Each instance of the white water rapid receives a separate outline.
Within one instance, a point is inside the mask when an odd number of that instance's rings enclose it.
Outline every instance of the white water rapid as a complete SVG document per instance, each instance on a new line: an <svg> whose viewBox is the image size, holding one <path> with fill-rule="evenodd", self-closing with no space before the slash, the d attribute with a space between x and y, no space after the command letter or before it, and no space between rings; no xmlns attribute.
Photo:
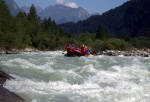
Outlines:
<svg viewBox="0 0 150 102"><path fill-rule="evenodd" d="M14 80L7 80L4 86L6 88L20 96L24 98L28 102L150 102L150 57L146 58L142 57L131 57L117 56L113 57L107 56L82 57L64 57L61 51L55 51L51 52L38 52L22 53L14 55L0 55L0 69L6 72L15 78Z"/></svg>

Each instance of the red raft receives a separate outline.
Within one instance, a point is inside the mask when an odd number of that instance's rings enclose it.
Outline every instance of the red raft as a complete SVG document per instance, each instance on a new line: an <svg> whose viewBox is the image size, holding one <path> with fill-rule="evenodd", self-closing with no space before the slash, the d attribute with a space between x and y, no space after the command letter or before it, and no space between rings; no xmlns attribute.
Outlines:
<svg viewBox="0 0 150 102"><path fill-rule="evenodd" d="M68 57L73 57L77 56L81 57L79 56L84 56L80 50L73 48L71 48L67 50L67 54L64 55Z"/></svg>
<svg viewBox="0 0 150 102"><path fill-rule="evenodd" d="M64 55L68 57L73 57L80 56L78 57L83 56L87 56L91 55L90 50L88 50L88 49L83 47L82 49L82 46L80 50L80 48L75 48L74 45L70 45L66 47L67 51L68 52ZM92 53L92 55L93 55L93 54Z"/></svg>

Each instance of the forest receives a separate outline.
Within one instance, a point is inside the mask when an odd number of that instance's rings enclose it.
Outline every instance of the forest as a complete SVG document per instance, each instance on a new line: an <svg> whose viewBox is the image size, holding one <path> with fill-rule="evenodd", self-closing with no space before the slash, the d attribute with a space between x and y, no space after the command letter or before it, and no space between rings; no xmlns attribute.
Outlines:
<svg viewBox="0 0 150 102"><path fill-rule="evenodd" d="M83 44L87 45L93 52L97 52L101 50L107 50L105 49L112 50L127 50L133 48L133 47L138 48L150 48L150 39L149 37L141 36L132 37L128 36L123 38L117 37L112 36L112 35L108 29L100 24L99 23L95 33L86 32L86 31L82 33L73 33L65 31L63 28L58 28L54 20L53 21L50 17L43 20L42 20L37 16L36 11L34 5L31 5L29 14L25 14L24 12L19 12L15 17L11 15L7 5L6 4L3 0L0 0L0 48L4 48L10 50L16 48L14 49L34 48L45 51L46 50L65 50L66 45L69 44L74 44L79 47ZM74 27L71 28L74 29L79 30ZM140 32L143 33L145 32Z"/></svg>
<svg viewBox="0 0 150 102"><path fill-rule="evenodd" d="M149 32L150 26L149 27L150 21L150 1L148 0L131 0L126 2L120 6L103 13L104 14L92 16L89 18L85 20L77 22L78 23L70 22L58 25L58 27L62 27L66 30L65 31L71 32L76 34L81 33L87 32L91 33L95 33L96 32L99 25L100 25L103 27L108 29L111 35L111 36L116 37L124 38L127 37L137 37L139 36L150 37L150 30Z"/></svg>

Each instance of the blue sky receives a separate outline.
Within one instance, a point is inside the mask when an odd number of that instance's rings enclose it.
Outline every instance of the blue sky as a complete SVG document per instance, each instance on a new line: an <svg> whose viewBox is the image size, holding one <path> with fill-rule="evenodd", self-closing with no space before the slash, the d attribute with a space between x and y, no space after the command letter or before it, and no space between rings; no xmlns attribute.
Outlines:
<svg viewBox="0 0 150 102"><path fill-rule="evenodd" d="M100 14L107 11L111 9L119 6L123 4L123 3L129 1L127 0L14 0L18 5L20 7L27 6L31 6L33 3L35 6L39 6L43 8L44 8L50 5L61 4L75 8L80 7L84 8L85 9L90 13L100 13Z"/></svg>

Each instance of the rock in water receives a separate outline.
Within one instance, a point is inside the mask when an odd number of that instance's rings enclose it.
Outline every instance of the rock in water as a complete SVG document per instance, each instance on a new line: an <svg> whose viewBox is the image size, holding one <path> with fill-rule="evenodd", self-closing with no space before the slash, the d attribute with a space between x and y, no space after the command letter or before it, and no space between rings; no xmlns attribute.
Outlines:
<svg viewBox="0 0 150 102"><path fill-rule="evenodd" d="M10 90L3 88L5 87L0 86L0 102L24 102L25 100L14 93L9 91Z"/></svg>
<svg viewBox="0 0 150 102"><path fill-rule="evenodd" d="M0 85L3 85L7 79L10 80L10 79L14 79L14 78L2 71L0 71Z"/></svg>
<svg viewBox="0 0 150 102"><path fill-rule="evenodd" d="M24 102L25 100L14 93L9 91L9 90L3 87L3 84L7 81L5 80L15 79L6 73L2 71L0 71L0 102Z"/></svg>

